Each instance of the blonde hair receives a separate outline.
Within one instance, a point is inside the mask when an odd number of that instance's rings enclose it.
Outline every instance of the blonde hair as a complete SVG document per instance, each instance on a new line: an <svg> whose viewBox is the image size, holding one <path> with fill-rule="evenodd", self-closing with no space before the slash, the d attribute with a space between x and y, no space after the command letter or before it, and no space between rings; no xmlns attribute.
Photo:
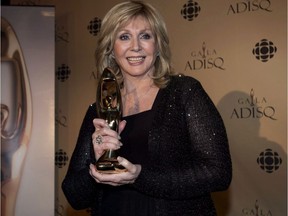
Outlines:
<svg viewBox="0 0 288 216"><path fill-rule="evenodd" d="M158 54L157 58L155 62L155 71L152 77L155 85L161 88L165 87L169 80L169 75L175 74L174 73L171 66L171 53L169 45L169 40L167 32L166 25L163 19L156 10L156 9L149 4L141 1L129 1L120 3L111 8L105 16L102 21L95 54L96 62L96 67L99 74L101 74L106 67L110 67L115 73L118 80L121 85L123 85L123 77L119 67L116 62L112 55L114 42L115 42L117 32L118 32L120 27L121 27L134 18L138 16L142 16L146 18L151 27L152 32L155 36L158 50Z"/></svg>

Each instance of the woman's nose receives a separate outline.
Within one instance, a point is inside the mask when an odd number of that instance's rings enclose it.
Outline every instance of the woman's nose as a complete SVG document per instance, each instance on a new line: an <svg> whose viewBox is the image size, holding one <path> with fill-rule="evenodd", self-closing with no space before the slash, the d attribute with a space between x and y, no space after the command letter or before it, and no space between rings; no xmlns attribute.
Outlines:
<svg viewBox="0 0 288 216"><path fill-rule="evenodd" d="M132 51L139 52L141 50L141 46L140 42L138 38L134 38L132 41L132 46L131 44L132 48L131 46L132 50Z"/></svg>

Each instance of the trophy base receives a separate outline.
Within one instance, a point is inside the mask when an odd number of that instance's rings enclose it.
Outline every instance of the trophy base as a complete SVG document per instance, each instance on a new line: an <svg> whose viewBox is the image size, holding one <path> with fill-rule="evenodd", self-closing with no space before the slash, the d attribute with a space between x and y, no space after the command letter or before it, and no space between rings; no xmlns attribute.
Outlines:
<svg viewBox="0 0 288 216"><path fill-rule="evenodd" d="M102 173L111 174L119 173L127 171L126 168L119 164L118 160L117 159L117 151L113 150L106 150L104 154L100 157L96 163L96 167L98 171L98 172Z"/></svg>
<svg viewBox="0 0 288 216"><path fill-rule="evenodd" d="M108 174L113 174L125 172L127 171L126 168L119 164L117 160L115 161L100 161L96 162L96 165L98 172Z"/></svg>

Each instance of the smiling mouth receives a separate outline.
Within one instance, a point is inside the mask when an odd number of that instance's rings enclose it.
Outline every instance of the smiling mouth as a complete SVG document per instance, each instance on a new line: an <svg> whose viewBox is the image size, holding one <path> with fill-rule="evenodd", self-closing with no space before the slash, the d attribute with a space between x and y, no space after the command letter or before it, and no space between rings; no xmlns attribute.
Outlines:
<svg viewBox="0 0 288 216"><path fill-rule="evenodd" d="M127 60L131 63L139 63L144 61L145 57L128 57Z"/></svg>

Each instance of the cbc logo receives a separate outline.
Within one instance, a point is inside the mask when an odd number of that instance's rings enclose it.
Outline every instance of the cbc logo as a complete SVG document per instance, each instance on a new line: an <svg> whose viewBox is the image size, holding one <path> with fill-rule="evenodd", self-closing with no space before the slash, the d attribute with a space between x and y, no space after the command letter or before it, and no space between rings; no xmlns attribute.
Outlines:
<svg viewBox="0 0 288 216"><path fill-rule="evenodd" d="M256 43L256 44L252 52L253 54L256 58L257 59L263 62L266 62L272 58L274 58L273 57L277 51L277 47L270 41L266 39L262 39L260 42Z"/></svg>
<svg viewBox="0 0 288 216"><path fill-rule="evenodd" d="M88 26L87 27L88 30L90 34L93 34L91 35L95 36L99 33L101 26L101 21L102 23L101 19L100 19L96 17L94 19L90 21Z"/></svg>
<svg viewBox="0 0 288 216"><path fill-rule="evenodd" d="M69 77L71 73L71 71L69 67L70 66L68 66L64 64L63 64L57 68L56 75L57 79L61 81L61 82L65 82Z"/></svg>
<svg viewBox="0 0 288 216"><path fill-rule="evenodd" d="M201 9L198 3L193 1L194 0L189 0L187 4L184 5L181 11L181 16L182 14L183 18L189 20L187 21L191 21L198 16Z"/></svg>
<svg viewBox="0 0 288 216"><path fill-rule="evenodd" d="M262 169L268 173L271 173L279 169L280 165L282 164L282 160L278 153L276 152L274 152L270 149L266 149L265 151L260 153L259 157L257 158L257 162L261 169Z"/></svg>
<svg viewBox="0 0 288 216"><path fill-rule="evenodd" d="M68 161L69 158L68 157L66 153L67 152L64 152L61 148L59 151L55 153L55 165L59 168L61 168L65 166L67 161Z"/></svg>

